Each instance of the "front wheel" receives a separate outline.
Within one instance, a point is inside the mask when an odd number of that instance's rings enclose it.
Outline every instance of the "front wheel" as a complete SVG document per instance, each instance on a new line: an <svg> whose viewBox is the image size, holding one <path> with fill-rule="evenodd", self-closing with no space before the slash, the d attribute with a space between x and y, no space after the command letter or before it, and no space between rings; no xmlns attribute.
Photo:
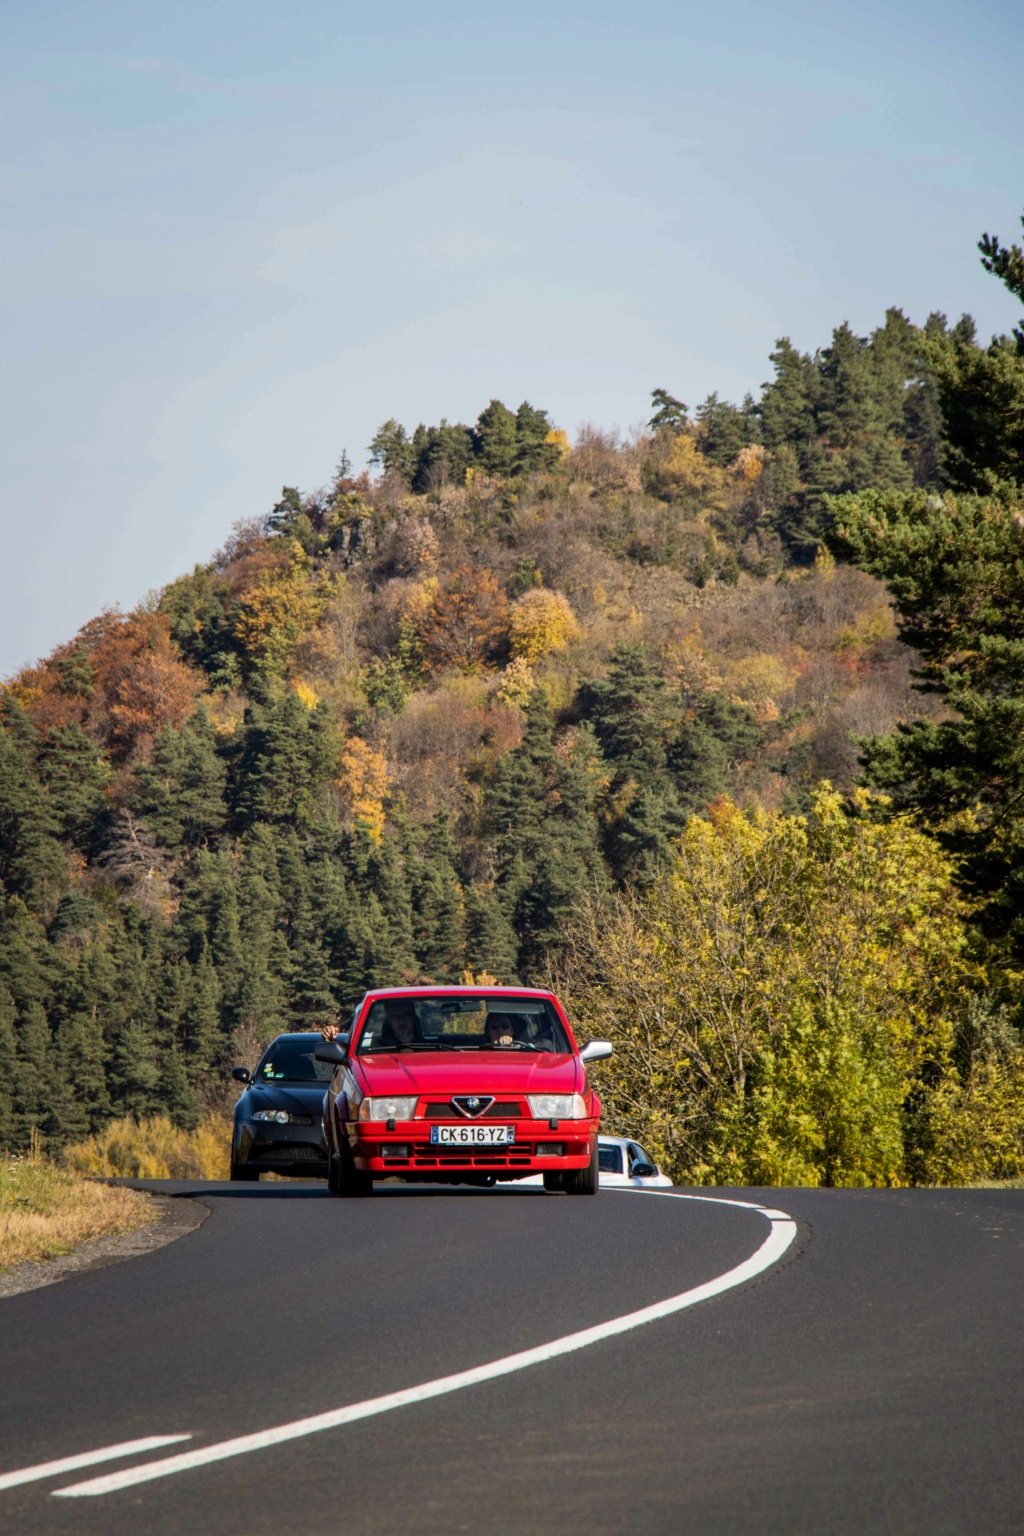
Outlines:
<svg viewBox="0 0 1024 1536"><path fill-rule="evenodd" d="M544 1189L550 1192L560 1192L565 1189L564 1181L565 1176L562 1172L551 1171L542 1173Z"/></svg>
<svg viewBox="0 0 1024 1536"><path fill-rule="evenodd" d="M598 1145L595 1139L589 1164L585 1168L566 1173L563 1177L565 1191L571 1195L596 1195L599 1187L599 1166Z"/></svg>
<svg viewBox="0 0 1024 1536"><path fill-rule="evenodd" d="M331 1156L329 1164L328 1187L331 1194L344 1198L364 1198L373 1194L373 1180L372 1175L356 1168L352 1155L347 1146L343 1146L340 1156Z"/></svg>
<svg viewBox="0 0 1024 1536"><path fill-rule="evenodd" d="M230 1173L229 1177L231 1182L254 1182L259 1180L259 1170L245 1165L241 1165L232 1161L230 1167Z"/></svg>

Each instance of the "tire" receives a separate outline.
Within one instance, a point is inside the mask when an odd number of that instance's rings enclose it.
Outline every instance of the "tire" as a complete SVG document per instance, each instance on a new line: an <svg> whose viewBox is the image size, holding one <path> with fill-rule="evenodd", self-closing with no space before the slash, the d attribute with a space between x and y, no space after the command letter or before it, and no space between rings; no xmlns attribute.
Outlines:
<svg viewBox="0 0 1024 1536"><path fill-rule="evenodd" d="M347 1146L343 1146L340 1157L331 1156L329 1165L328 1186L331 1194L344 1198L364 1198L373 1195L373 1180L372 1175L356 1168L350 1151Z"/></svg>
<svg viewBox="0 0 1024 1536"><path fill-rule="evenodd" d="M596 1195L599 1187L599 1169L598 1146L596 1138L592 1150L590 1162L586 1168L564 1174L564 1188L569 1195Z"/></svg>
<svg viewBox="0 0 1024 1536"><path fill-rule="evenodd" d="M232 1161L230 1167L230 1182L257 1182L259 1178L259 1170L245 1165L240 1165Z"/></svg>
<svg viewBox="0 0 1024 1536"><path fill-rule="evenodd" d="M549 1172L544 1172L542 1176L545 1190L551 1192L562 1192L565 1187L564 1181L565 1175L559 1172L553 1171Z"/></svg>

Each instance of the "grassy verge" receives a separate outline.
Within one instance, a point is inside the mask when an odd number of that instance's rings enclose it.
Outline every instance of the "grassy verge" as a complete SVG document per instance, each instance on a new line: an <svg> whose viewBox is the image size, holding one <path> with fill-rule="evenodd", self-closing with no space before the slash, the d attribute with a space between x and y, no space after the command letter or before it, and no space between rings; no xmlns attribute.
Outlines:
<svg viewBox="0 0 1024 1536"><path fill-rule="evenodd" d="M39 1261L65 1254L93 1238L127 1231L146 1224L150 1219L146 1198L128 1190L91 1183L72 1172L40 1159L0 1157L0 1270L25 1261Z"/></svg>
<svg viewBox="0 0 1024 1536"><path fill-rule="evenodd" d="M129 1118L113 1120L101 1133L65 1148L64 1160L76 1173L102 1177L168 1178L224 1180L229 1177L230 1163L231 1122L216 1116L209 1116L192 1132L175 1127L165 1116L139 1121Z"/></svg>

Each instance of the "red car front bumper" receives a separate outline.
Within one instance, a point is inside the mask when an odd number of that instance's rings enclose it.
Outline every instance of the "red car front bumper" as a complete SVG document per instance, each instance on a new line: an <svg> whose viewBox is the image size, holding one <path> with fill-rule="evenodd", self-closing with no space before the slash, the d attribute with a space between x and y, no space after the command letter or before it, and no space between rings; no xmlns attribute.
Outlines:
<svg viewBox="0 0 1024 1536"><path fill-rule="evenodd" d="M397 1122L391 1131L385 1122L361 1121L347 1128L356 1168L379 1176L391 1174L476 1172L516 1178L532 1173L573 1171L588 1167L598 1130L598 1120L561 1120L554 1129L548 1121L517 1120L514 1141L505 1145L468 1147L444 1145L430 1142L431 1123L424 1120Z"/></svg>

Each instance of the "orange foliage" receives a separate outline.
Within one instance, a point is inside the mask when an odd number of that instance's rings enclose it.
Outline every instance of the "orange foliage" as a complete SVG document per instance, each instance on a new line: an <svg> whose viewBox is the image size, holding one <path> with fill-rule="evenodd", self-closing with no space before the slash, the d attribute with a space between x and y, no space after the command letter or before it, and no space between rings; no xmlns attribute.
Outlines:
<svg viewBox="0 0 1024 1536"><path fill-rule="evenodd" d="M179 728L205 687L202 675L183 663L172 644L167 617L161 614L141 612L125 615L109 610L84 626L73 641L58 648L47 660L19 675L11 687L36 725L46 732L75 721L101 741L115 764L145 754L156 732L164 727Z"/></svg>
<svg viewBox="0 0 1024 1536"><path fill-rule="evenodd" d="M417 625L427 667L435 672L451 667L467 671L487 660L507 635L508 602L493 573L483 567L467 564L455 570L435 591L423 617Z"/></svg>
<svg viewBox="0 0 1024 1536"><path fill-rule="evenodd" d="M378 842L383 834L385 821L384 802L391 787L384 754L374 749L360 737L354 735L346 742L342 755L342 773L338 782L348 815L353 822L359 822L366 826L373 840Z"/></svg>

